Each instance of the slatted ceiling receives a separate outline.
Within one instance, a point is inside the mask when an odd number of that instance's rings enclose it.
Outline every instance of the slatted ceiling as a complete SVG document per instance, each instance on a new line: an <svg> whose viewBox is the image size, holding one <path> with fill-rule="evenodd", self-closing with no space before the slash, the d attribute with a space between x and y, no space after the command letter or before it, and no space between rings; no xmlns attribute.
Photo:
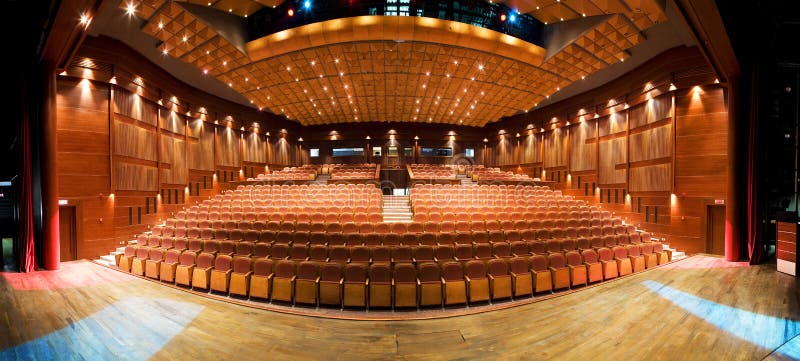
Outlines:
<svg viewBox="0 0 800 361"><path fill-rule="evenodd" d="M136 15L144 19L150 19L156 12L167 0L141 0L133 2L136 6ZM123 9L126 9L128 5L129 1L121 1L119 6Z"/></svg>
<svg viewBox="0 0 800 361"><path fill-rule="evenodd" d="M212 8L239 16L250 15L266 6L272 7L284 2L281 0L189 0L185 2L206 6L210 3Z"/></svg>
<svg viewBox="0 0 800 361"><path fill-rule="evenodd" d="M585 76L628 57L626 50L642 41L641 27L664 18L654 0L628 1L612 0L518 1L518 7L539 6L542 17L577 17L585 11L587 15L616 12L622 14L611 18L539 66L465 47L415 41L358 41L301 49L253 62L210 28L172 1L137 1L137 15L147 20L142 30L162 41L161 49L230 85L250 100L254 106L288 116L305 124L318 124L360 121L428 121L479 126L530 108L548 96ZM212 7L223 10L228 7L264 6L263 1L221 0L212 2ZM479 71L478 64L486 66L486 71Z"/></svg>
<svg viewBox="0 0 800 361"><path fill-rule="evenodd" d="M510 0L503 2L521 12L530 14L539 20L548 24L582 17L607 14L620 14L629 19L637 27L637 31L642 31L656 24L668 20L656 0L532 0Z"/></svg>

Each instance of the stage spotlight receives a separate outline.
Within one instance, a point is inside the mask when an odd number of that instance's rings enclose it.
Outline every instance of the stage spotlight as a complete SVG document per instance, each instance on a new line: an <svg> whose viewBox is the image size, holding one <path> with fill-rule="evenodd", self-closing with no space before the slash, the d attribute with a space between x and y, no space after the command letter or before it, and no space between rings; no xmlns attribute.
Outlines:
<svg viewBox="0 0 800 361"><path fill-rule="evenodd" d="M311 7L311 2L310 0L306 0L305 2L304 0L304 8L306 9L310 9Z"/></svg>

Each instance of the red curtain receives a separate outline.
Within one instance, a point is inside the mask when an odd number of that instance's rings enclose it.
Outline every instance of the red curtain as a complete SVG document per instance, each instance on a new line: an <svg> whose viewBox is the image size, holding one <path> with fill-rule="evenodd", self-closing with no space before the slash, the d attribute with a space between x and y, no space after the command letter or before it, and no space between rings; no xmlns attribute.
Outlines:
<svg viewBox="0 0 800 361"><path fill-rule="evenodd" d="M24 113L21 128L21 135L22 171L20 183L21 192L20 203L20 232L21 240L20 244L24 247L24 252L21 253L19 269L22 272L31 272L35 270L37 266L36 262L34 228L33 203L32 168L33 164L31 152L32 152L30 131L30 120L28 115Z"/></svg>
<svg viewBox="0 0 800 361"><path fill-rule="evenodd" d="M754 71L750 79L750 84L748 84L750 91L750 96L748 100L750 104L748 116L742 120L747 121L748 138L747 141L747 161L746 208L746 232L749 261L751 265L759 264L763 261L764 253L764 243L762 237L762 226L759 221L760 205L758 194L758 169L757 165L758 161L758 127L757 123L758 115L758 71Z"/></svg>

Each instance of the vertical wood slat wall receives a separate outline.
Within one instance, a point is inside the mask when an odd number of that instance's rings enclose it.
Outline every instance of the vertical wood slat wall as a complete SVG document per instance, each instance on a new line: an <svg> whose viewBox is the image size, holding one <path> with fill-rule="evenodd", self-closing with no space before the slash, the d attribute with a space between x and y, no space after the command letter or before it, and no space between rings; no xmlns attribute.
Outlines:
<svg viewBox="0 0 800 361"><path fill-rule="evenodd" d="M571 181L564 175L557 186L575 196L585 196L650 231L667 238L672 244L690 252L706 252L705 235L707 218L706 207L725 197L727 145L727 113L724 90L719 86L684 88L648 98L633 99L628 107L621 103L594 118L594 114L579 121L576 116L571 125L527 132L517 145L505 135L490 143L495 156L491 165L514 171L524 171L537 178L541 175L530 170L542 165L549 176L555 169L571 175ZM542 157L535 157L540 145L543 150Z"/></svg>
<svg viewBox="0 0 800 361"><path fill-rule="evenodd" d="M57 172L60 179L59 198L76 207L78 250L78 258L91 258L107 253L139 233L169 217L181 208L216 192L220 184L214 181L214 171L224 168L230 174L240 175L239 169L246 165L255 174L262 173L266 166L275 167L294 165L296 145L281 137L270 138L265 135L218 126L182 115L145 98L153 94L139 95L128 89L108 83L59 76L57 100L59 143L59 168ZM215 134L232 134L223 147L216 147Z"/></svg>

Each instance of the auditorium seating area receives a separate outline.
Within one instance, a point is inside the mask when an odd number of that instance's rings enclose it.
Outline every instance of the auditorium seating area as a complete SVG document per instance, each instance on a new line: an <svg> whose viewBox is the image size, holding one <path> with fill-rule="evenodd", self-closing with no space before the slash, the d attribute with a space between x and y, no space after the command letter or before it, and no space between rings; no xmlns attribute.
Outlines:
<svg viewBox="0 0 800 361"><path fill-rule="evenodd" d="M408 167L410 178L414 180L456 180L457 168L453 166L447 165L419 164L410 164Z"/></svg>
<svg viewBox="0 0 800 361"><path fill-rule="evenodd" d="M317 175L319 171L317 167L313 165L305 165L298 167L287 167L277 171L266 174L260 174L253 178L248 178L248 181L307 181L316 179Z"/></svg>
<svg viewBox="0 0 800 361"><path fill-rule="evenodd" d="M136 244L127 246L117 262L120 270L197 290L257 300L317 306L365 308L412 308L478 304L501 299L522 298L606 280L651 268L669 261L669 254L647 233L624 224L616 217L545 187L418 185L410 192L416 219L410 223L384 223L379 217L381 198L379 189L363 185L344 184L320 186L243 186L183 211L150 232L138 235Z"/></svg>
<svg viewBox="0 0 800 361"><path fill-rule="evenodd" d="M352 180L356 179L361 180L373 180L377 179L379 166L376 164L331 164L327 165L323 165L323 168L327 168L330 175L330 181L345 180Z"/></svg>
<svg viewBox="0 0 800 361"><path fill-rule="evenodd" d="M531 182L535 180L526 174L518 174L508 171L503 171L498 168L493 168L475 167L468 171L468 176L474 181L495 181L499 182L503 181L522 182Z"/></svg>

